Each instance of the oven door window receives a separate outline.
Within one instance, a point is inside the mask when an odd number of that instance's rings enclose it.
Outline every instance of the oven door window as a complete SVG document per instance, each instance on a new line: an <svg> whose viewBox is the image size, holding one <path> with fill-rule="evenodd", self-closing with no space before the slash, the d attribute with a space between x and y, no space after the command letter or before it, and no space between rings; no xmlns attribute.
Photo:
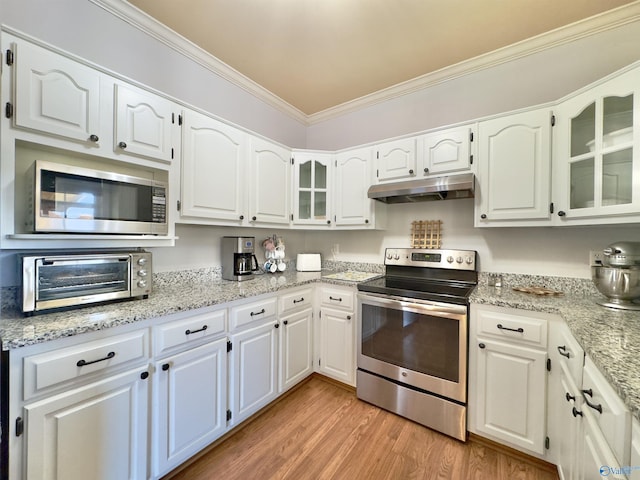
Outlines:
<svg viewBox="0 0 640 480"><path fill-rule="evenodd" d="M50 262L39 260L37 266L37 279L38 283L37 294L37 301L46 301L66 299L80 296L113 293L129 291L129 267L127 261L117 260L101 260L77 262L71 261L62 261Z"/></svg>
<svg viewBox="0 0 640 480"><path fill-rule="evenodd" d="M42 189L39 210L42 217L88 220L102 220L148 222L153 221L152 214L152 187L148 185L143 185L43 170L41 174L41 183Z"/></svg>
<svg viewBox="0 0 640 480"><path fill-rule="evenodd" d="M460 341L460 321L421 313L383 307L378 305L362 304L362 328L361 351L362 355L403 368L440 378L453 382L459 382Z"/></svg>

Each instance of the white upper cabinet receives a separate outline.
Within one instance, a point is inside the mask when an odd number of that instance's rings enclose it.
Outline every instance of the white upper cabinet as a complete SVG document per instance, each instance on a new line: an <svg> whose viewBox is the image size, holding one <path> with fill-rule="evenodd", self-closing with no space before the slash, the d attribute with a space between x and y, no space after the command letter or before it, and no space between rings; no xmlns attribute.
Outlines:
<svg viewBox="0 0 640 480"><path fill-rule="evenodd" d="M536 225L545 225L550 223L551 157L551 132L552 112L547 108L535 109L480 122L478 129L478 174L476 190L475 226Z"/></svg>
<svg viewBox="0 0 640 480"><path fill-rule="evenodd" d="M330 227L331 223L332 161L333 155L328 153L294 152L293 161L294 174L293 185L294 204L293 211L293 224L325 225Z"/></svg>
<svg viewBox="0 0 640 480"><path fill-rule="evenodd" d="M99 144L102 127L100 123L100 90L101 76L99 72L65 57L26 42L21 42L13 45L15 67L14 122L15 126L34 130L95 146Z"/></svg>
<svg viewBox="0 0 640 480"><path fill-rule="evenodd" d="M418 176L425 177L434 174L468 171L472 164L472 144L475 133L475 127L467 125L426 134L418 138Z"/></svg>
<svg viewBox="0 0 640 480"><path fill-rule="evenodd" d="M362 148L336 154L335 164L334 203L334 222L336 226L361 226L366 227L374 225L374 201L368 198L367 193L368 189L371 184L371 167L372 161L371 148Z"/></svg>
<svg viewBox="0 0 640 480"><path fill-rule="evenodd" d="M403 139L387 142L374 147L376 154L376 180L379 182L389 181L408 180L416 177L417 160L416 137L411 137Z"/></svg>
<svg viewBox="0 0 640 480"><path fill-rule="evenodd" d="M242 131L195 111L188 111L184 114L181 195L181 217L193 217L203 220L220 220L242 225L247 214L246 198L248 191L246 166L247 160L247 134Z"/></svg>
<svg viewBox="0 0 640 480"><path fill-rule="evenodd" d="M172 126L177 120L177 107L173 102L130 85L116 83L114 87L115 103L115 129L114 148L116 153L125 153L148 157L170 163L174 157L174 150L172 140Z"/></svg>
<svg viewBox="0 0 640 480"><path fill-rule="evenodd" d="M291 199L291 151L281 146L256 137L250 137L250 148L251 168L250 172L251 186L250 190L249 221L253 224L271 224L288 225L290 221Z"/></svg>
<svg viewBox="0 0 640 480"><path fill-rule="evenodd" d="M640 68L636 68L586 91L560 104L558 108L555 144L554 171L554 200L557 215L554 220L559 224L618 223L628 221L637 221L640 216L640 163L638 148L638 113L640 109ZM636 215L631 218L619 218L626 215Z"/></svg>

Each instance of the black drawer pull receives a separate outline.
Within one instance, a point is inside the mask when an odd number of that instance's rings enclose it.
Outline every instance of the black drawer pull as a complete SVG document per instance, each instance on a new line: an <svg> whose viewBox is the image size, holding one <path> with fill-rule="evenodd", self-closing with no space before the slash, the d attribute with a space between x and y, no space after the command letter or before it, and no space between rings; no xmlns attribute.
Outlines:
<svg viewBox="0 0 640 480"><path fill-rule="evenodd" d="M253 316L264 314L267 311L263 308L261 311L257 312L251 312L250 315Z"/></svg>
<svg viewBox="0 0 640 480"><path fill-rule="evenodd" d="M83 359L82 359L77 362L77 366L80 367L100 362L105 361L114 357L115 357L116 353L112 351L108 353L106 357L91 361L87 361Z"/></svg>
<svg viewBox="0 0 640 480"><path fill-rule="evenodd" d="M576 397L571 395L569 394L571 393L566 392L565 399L566 397L567 402L574 401Z"/></svg>
<svg viewBox="0 0 640 480"><path fill-rule="evenodd" d="M572 409L572 413L574 417L581 416L583 416L582 412L576 409L576 407L573 407Z"/></svg>
<svg viewBox="0 0 640 480"><path fill-rule="evenodd" d="M505 327L501 324L497 324L497 328L501 330L513 331L514 332L520 333L524 333L524 329L521 327L520 327L517 329L516 329Z"/></svg>
<svg viewBox="0 0 640 480"><path fill-rule="evenodd" d="M338 297L339 298L335 298L331 296L329 296L329 299L333 301L337 301L342 302L342 298Z"/></svg>
<svg viewBox="0 0 640 480"><path fill-rule="evenodd" d="M582 390L583 394L583 396L587 405L591 408L597 411L601 414L603 413L602 405L600 404L594 404L589 401L586 396L587 395L588 395L593 398L593 394L592 389L585 389L587 390Z"/></svg>
<svg viewBox="0 0 640 480"><path fill-rule="evenodd" d="M293 302L294 304L299 303L304 301L304 297L301 297L300 300L295 300L294 298Z"/></svg>
<svg viewBox="0 0 640 480"><path fill-rule="evenodd" d="M564 346L559 346L557 347L559 354L567 358L570 358L570 351L569 353L566 349L566 346L562 345Z"/></svg>
<svg viewBox="0 0 640 480"><path fill-rule="evenodd" d="M206 325L205 325L201 328L196 330L192 330L188 329L185 331L185 335L195 334L196 333L207 330L208 326Z"/></svg>

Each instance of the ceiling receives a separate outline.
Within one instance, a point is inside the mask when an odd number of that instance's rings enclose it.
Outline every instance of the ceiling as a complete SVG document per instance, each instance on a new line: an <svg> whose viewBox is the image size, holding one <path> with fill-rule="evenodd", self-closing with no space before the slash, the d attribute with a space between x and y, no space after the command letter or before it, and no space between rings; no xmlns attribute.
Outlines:
<svg viewBox="0 0 640 480"><path fill-rule="evenodd" d="M404 82L496 50L629 3L633 0L183 0L129 0L130 4L138 8L306 115L312 115Z"/></svg>

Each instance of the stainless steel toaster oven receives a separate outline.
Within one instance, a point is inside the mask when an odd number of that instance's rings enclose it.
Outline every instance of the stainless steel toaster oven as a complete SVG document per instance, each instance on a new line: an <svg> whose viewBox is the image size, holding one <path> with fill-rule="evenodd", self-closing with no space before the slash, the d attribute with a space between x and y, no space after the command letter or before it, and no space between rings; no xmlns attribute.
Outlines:
<svg viewBox="0 0 640 480"><path fill-rule="evenodd" d="M107 301L121 300L136 297L146 297L152 292L152 256L150 252L140 250L134 251L25 255L20 255L22 274L22 312L29 313L44 311L58 308L78 306Z"/></svg>

